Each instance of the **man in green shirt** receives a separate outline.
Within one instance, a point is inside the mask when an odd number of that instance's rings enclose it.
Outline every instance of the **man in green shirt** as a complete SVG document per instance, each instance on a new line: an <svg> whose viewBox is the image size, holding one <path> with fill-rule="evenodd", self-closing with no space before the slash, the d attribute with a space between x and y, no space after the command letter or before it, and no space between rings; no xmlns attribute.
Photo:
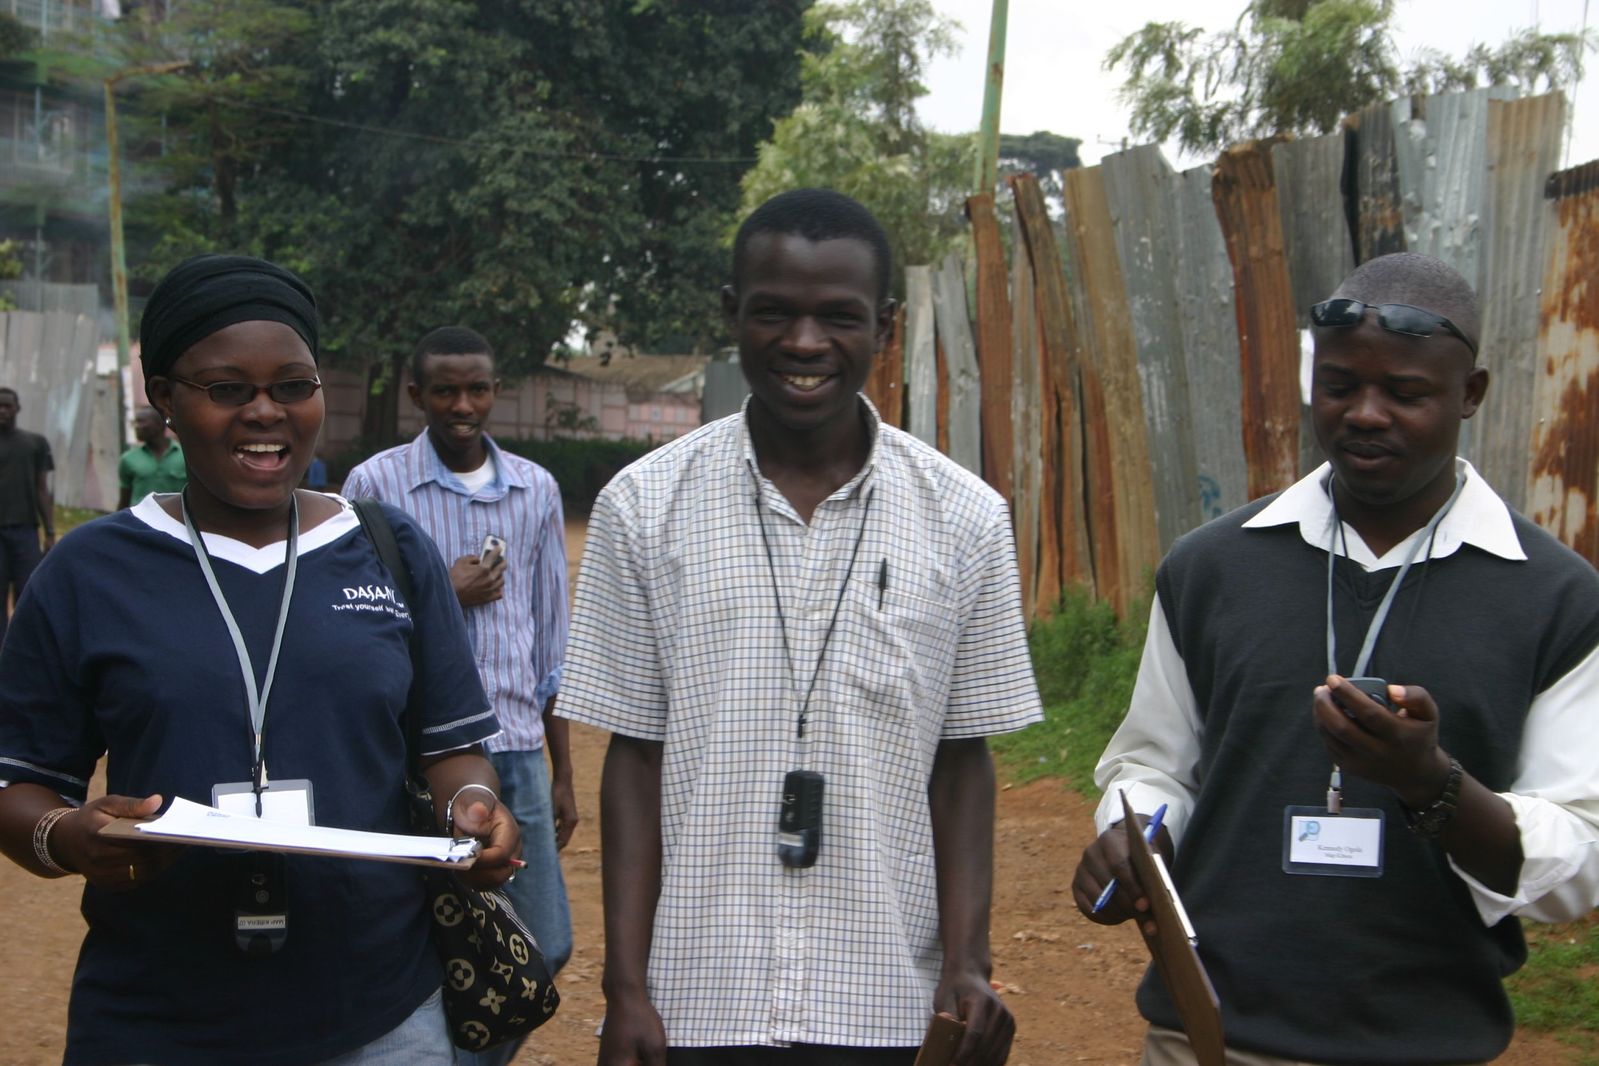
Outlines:
<svg viewBox="0 0 1599 1066"><path fill-rule="evenodd" d="M136 436L141 443L125 452L120 459L118 469L120 488L118 508L123 510L152 492L176 492L182 490L187 480L187 469L180 445L166 435L166 427L160 415L152 406L138 408L134 419Z"/></svg>

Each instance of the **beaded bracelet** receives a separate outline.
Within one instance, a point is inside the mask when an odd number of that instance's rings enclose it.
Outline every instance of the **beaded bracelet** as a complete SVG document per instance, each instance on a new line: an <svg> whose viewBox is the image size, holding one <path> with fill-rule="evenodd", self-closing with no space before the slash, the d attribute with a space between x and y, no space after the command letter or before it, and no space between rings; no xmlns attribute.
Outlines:
<svg viewBox="0 0 1599 1066"><path fill-rule="evenodd" d="M48 840L50 833L58 820L77 809L70 806L64 806L47 811L35 825L33 832L33 847L35 855L41 865L51 872L59 874L68 874L72 872L55 861L49 851Z"/></svg>
<svg viewBox="0 0 1599 1066"><path fill-rule="evenodd" d="M477 783L470 783L460 787L447 803L446 808L446 822L445 827L447 835L454 837L454 819L453 810L455 802L464 791L475 788L483 790L489 794L494 803L498 803L498 797L489 786Z"/></svg>

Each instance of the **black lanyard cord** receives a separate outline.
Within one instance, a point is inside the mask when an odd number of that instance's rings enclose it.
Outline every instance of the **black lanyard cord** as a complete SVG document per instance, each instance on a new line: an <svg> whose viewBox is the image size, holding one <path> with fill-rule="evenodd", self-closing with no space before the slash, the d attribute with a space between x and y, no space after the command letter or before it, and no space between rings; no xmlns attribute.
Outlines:
<svg viewBox="0 0 1599 1066"><path fill-rule="evenodd" d="M868 526L873 490L868 489L865 496L861 521L844 580L840 588L811 679L803 695L797 720L796 737L804 739L810 703L829 647ZM755 483L754 503L769 570L785 656L785 662L795 694L799 697L798 680L794 673L793 659L773 553L762 509L759 477L751 464L751 473Z"/></svg>

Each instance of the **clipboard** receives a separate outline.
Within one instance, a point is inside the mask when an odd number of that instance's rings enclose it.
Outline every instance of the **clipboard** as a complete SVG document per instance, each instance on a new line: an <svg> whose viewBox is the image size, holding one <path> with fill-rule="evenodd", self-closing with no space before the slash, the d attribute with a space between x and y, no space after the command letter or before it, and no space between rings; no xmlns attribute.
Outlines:
<svg viewBox="0 0 1599 1066"><path fill-rule="evenodd" d="M949 1066L966 1032L965 1023L945 1013L936 1013L931 1018L914 1066Z"/></svg>
<svg viewBox="0 0 1599 1066"><path fill-rule="evenodd" d="M433 867L456 871L468 870L476 863L476 854L454 861L419 857L357 853L336 849L294 845L251 842L247 843L138 830L137 825L154 819L116 818L98 830L100 835L122 840L207 847L235 850L274 852L288 854L317 855L338 858Z"/></svg>
<svg viewBox="0 0 1599 1066"><path fill-rule="evenodd" d="M1219 1000L1199 957L1187 920L1163 862L1144 838L1142 828L1123 791L1121 799L1131 862L1150 902L1157 935L1143 937L1172 1000L1199 1066L1226 1066L1226 1052Z"/></svg>

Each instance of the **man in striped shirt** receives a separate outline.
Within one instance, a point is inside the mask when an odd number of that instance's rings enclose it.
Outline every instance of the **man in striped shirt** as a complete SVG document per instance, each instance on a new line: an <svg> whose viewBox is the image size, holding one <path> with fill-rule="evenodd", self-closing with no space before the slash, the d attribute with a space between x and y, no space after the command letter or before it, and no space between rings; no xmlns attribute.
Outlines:
<svg viewBox="0 0 1599 1066"><path fill-rule="evenodd" d="M577 822L567 724L552 715L566 646L568 613L563 512L557 484L544 468L500 449L484 431L500 386L491 347L479 333L461 327L443 327L424 336L413 355L409 396L426 417L426 429L413 441L375 455L352 471L343 488L346 498L375 497L409 512L432 538L450 565L450 576L467 621L479 672L504 730L486 745L500 780L500 797L521 825L526 868L504 889L534 934L553 973L566 962L573 948L569 906L557 852L568 843ZM464 1060L481 1064L508 1062L517 1049L512 1043ZM499 559L492 559L491 538L504 542Z"/></svg>

